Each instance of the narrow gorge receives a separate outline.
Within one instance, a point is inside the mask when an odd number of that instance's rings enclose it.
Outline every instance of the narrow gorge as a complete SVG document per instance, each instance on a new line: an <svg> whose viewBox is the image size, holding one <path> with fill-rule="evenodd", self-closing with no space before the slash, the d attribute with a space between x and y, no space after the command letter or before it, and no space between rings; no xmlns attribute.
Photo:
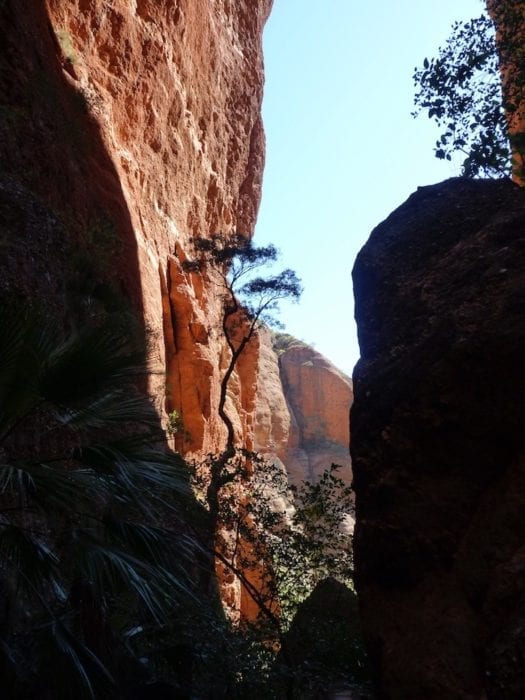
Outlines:
<svg viewBox="0 0 525 700"><path fill-rule="evenodd" d="M360 355L352 379L304 341L260 323L223 381L246 326L239 322L228 338L227 297L209 268L196 266L197 241L241 240L250 252L262 194L266 142L261 112L264 84L262 37L274 0L0 0L0 401L0 694L10 700L218 698L397 700L523 700L525 696L525 195L523 189L523 102L508 113L515 180L455 178L420 188L374 229L352 266ZM521 54L502 59L506 101ZM508 28L498 14L505 2L489 2L500 46ZM314 256L340 255L321 240ZM340 324L350 324L349 300L341 304ZM326 288L325 304L339 303Z"/></svg>
<svg viewBox="0 0 525 700"><path fill-rule="evenodd" d="M65 337L110 325L147 349L147 370L139 382L157 411L157 427L166 430L167 446L193 464L225 449L226 429L216 410L229 351L221 326L225 304L210 274L189 269L187 264L195 252L193 241L216 233L252 236L261 196L265 143L261 114L263 83L262 32L272 1L180 0L160 5L152 0L75 0L42 2L0 3L0 27L4 40L0 55L0 157L0 210L2 221L2 269L0 284L4 308L20 306L48 319ZM306 480L314 483L332 463L340 464L341 484L351 484L348 414L352 399L351 380L306 344L262 327L239 358L228 386L226 406L239 448L264 455L294 487ZM243 560L217 544L232 560L227 568L217 561L203 588L213 587L214 572L227 617L235 622L260 616L260 603L253 605L260 583L256 569L242 584ZM228 539L231 530L226 525L217 537ZM289 495L283 508L294 508ZM243 508L241 491L236 509ZM245 588L254 579L253 592Z"/></svg>

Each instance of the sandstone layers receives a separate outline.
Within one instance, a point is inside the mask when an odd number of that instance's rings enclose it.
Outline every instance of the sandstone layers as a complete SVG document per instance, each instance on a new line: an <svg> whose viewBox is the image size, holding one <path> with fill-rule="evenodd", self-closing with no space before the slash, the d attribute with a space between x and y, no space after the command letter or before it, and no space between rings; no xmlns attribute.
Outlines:
<svg viewBox="0 0 525 700"><path fill-rule="evenodd" d="M352 411L352 452L357 515L355 546L357 581L364 628L381 697L402 700L480 700L515 700L525 697L525 472L525 193L508 181L469 181L457 179L420 189L373 232L354 265L356 312L362 357L354 373L355 402Z"/></svg>

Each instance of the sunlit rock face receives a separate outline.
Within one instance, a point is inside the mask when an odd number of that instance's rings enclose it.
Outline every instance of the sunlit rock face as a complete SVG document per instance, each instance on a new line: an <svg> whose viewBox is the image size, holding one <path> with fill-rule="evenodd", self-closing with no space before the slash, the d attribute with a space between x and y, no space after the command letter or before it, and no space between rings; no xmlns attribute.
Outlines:
<svg viewBox="0 0 525 700"><path fill-rule="evenodd" d="M217 415L221 379L230 357L221 332L221 293L206 275L185 271L183 263L192 256L191 237L236 231L251 236L259 204L264 157L264 137L260 112L263 86L262 33L272 0L44 0L40 2L0 2L0 107L0 214L9 224L11 245L0 278L0 291L28 297L70 326L110 310L114 318L122 302L131 302L125 312L139 321L148 346L151 369L149 388L161 415L176 411L183 425L172 440L174 447L189 457L218 452L224 447L225 430ZM257 429L258 448L275 452L288 465L293 479L309 478L335 461L344 464L348 478L348 412L350 392L347 378L336 391L332 386L337 372L312 350L299 349L282 363L282 378L274 351L255 337L240 359L228 388L227 411L235 426L237 443L252 450ZM259 392L279 404L283 422L281 436L276 412L266 435L256 419ZM225 574L221 589L227 605L238 613L242 607L239 581ZM289 404L283 393L283 382L290 384ZM113 285L109 301L105 283L110 278Z"/></svg>
<svg viewBox="0 0 525 700"><path fill-rule="evenodd" d="M220 314L220 297L201 276L184 274L180 265L190 251L189 238L234 230L251 235L259 205L264 157L264 138L260 112L263 84L261 37L272 0L178 0L171 2L148 0L50 0L40 3L3 3L0 13L3 46L1 53L1 90L8 120L3 120L1 147L3 170L35 192L68 224L68 234L78 242L96 219L105 219L116 231L120 248L111 266L122 287L142 313L148 332L152 364L160 375L151 382L159 403L184 415L186 452L210 452L222 448L223 431L215 412L223 347L217 330ZM248 433L240 392L232 396L232 409L240 437ZM167 383L159 378L167 368Z"/></svg>
<svg viewBox="0 0 525 700"><path fill-rule="evenodd" d="M352 384L350 379L323 356L312 348L290 336L275 336L268 331L263 331L261 335L259 359L259 375L256 392L255 443L256 448L271 458L275 457L283 463L291 482L297 485L304 480L314 480L333 463L341 465L340 475L348 484L351 480L351 473L349 451L349 412L352 401Z"/></svg>
<svg viewBox="0 0 525 700"><path fill-rule="evenodd" d="M514 181L524 188L525 184L525 92L523 88L525 77L525 68L522 51L525 40L525 2L521 0L486 0L487 8L496 28L496 40L501 76L503 103L506 115L510 145L512 156L512 174Z"/></svg>
<svg viewBox="0 0 525 700"><path fill-rule="evenodd" d="M525 617L523 605L525 590L525 417L523 399L525 392L525 193L509 181L472 181L457 179L420 189L374 231L357 259L354 270L357 321L362 358L355 369L351 448L356 496L355 562L363 625L381 697L396 699L511 699L525 697Z"/></svg>

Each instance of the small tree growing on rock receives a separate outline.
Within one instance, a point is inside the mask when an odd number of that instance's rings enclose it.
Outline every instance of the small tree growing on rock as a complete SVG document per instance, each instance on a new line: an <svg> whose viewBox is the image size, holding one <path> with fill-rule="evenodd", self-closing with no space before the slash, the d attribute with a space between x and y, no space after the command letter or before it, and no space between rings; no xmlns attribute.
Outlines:
<svg viewBox="0 0 525 700"><path fill-rule="evenodd" d="M240 358L262 323L277 325L276 313L280 301L284 299L298 300L302 291L300 281L294 271L286 269L275 275L263 276L258 273L267 265L277 260L278 252L274 245L255 247L251 240L240 234L223 235L217 233L209 238L193 238L196 259L184 262L184 268L189 271L199 271L208 275L216 285L223 304L222 323L222 332L230 353L230 358L221 381L218 414L226 429L227 434L225 448L220 454L210 461L210 478L207 490L207 500L212 521L216 523L219 506L218 502L220 489L233 480L239 465L239 460L232 466L237 447L245 447L235 444L235 434L233 422L226 409L226 405L229 383Z"/></svg>
<svg viewBox="0 0 525 700"><path fill-rule="evenodd" d="M423 67L415 70L413 77L416 89L414 100L416 107L413 117L424 111L434 120L442 131L434 149L437 158L451 160L455 153L464 155L462 173L468 177L480 176L499 177L510 174L510 154L507 136L507 127L502 100L493 24L486 14L466 22L458 22L453 25L451 34L435 58L424 59Z"/></svg>

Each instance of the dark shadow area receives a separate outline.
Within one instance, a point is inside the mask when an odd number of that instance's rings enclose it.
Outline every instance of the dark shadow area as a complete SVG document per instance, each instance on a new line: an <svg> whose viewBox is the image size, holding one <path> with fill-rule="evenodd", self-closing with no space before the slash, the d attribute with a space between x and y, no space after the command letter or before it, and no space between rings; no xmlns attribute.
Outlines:
<svg viewBox="0 0 525 700"><path fill-rule="evenodd" d="M319 582L308 598L299 607L285 638L286 653L293 666L294 671L293 690L289 689L287 697L318 700L337 697L350 697L356 700L370 700L372 696L370 685L370 671L361 636L357 596L350 588L333 578L328 578ZM278 655L275 666L276 680L285 676L280 668L284 660L282 652Z"/></svg>
<svg viewBox="0 0 525 700"><path fill-rule="evenodd" d="M131 217L120 180L86 95L75 87L74 66L61 53L44 2L25 0L0 0L0 307L19 305L51 323L65 343L80 333L109 327L128 338L134 348L148 348L137 248ZM225 623L216 592L198 590L201 567L210 565L209 554L197 556L188 572L188 606L180 605L165 623L165 638L149 641L146 627L141 620L123 635L126 647L115 648L114 662L133 656L133 663L113 668L118 689L95 697L189 697L199 665L193 621L210 615L216 627ZM39 649L23 649L17 653L45 664L38 698L58 697L52 690L57 669L75 654L93 682L108 680L90 649L73 647L79 640L66 640L63 657L46 660ZM168 506L160 526L174 530L182 542L192 537L188 524L206 530L206 514L190 495L184 511L172 512ZM103 612L92 607L85 590L72 585L67 604L84 611L94 629ZM153 415L147 427L154 439L152 445L170 464L183 462L166 448L159 416ZM20 666L18 658L3 657L6 646L0 629L0 667L3 671L0 694L10 685L7 668ZM44 527L59 530L66 516L50 511ZM134 388L145 394L146 373L134 374ZM14 432L20 444L31 443L38 431L25 440L22 423ZM24 689L15 685L9 697L25 698ZM123 435L129 441L135 427L132 418ZM72 449L71 443L59 444L60 455ZM132 649L140 635L141 639L141 655ZM122 435L108 429L105 441ZM26 459L9 445L12 458ZM67 690L61 697L78 697L74 690ZM40 414L36 411L36 428L42 429ZM84 374L80 363L74 383ZM0 540L6 527L3 520L0 524ZM35 669L22 668L29 678ZM70 464L61 458L66 474ZM35 624L29 610L28 621ZM50 630L57 626L47 621Z"/></svg>
<svg viewBox="0 0 525 700"><path fill-rule="evenodd" d="M143 319L139 268L136 243L130 215L117 172L104 144L98 124L91 114L88 98L73 86L74 67L63 61L44 3L3 1L0 5L0 157L2 236L2 285L19 295L51 307L56 315L71 322L75 315L80 318L95 312L84 308L75 296L88 295L95 306L113 310L126 299L136 319Z"/></svg>

